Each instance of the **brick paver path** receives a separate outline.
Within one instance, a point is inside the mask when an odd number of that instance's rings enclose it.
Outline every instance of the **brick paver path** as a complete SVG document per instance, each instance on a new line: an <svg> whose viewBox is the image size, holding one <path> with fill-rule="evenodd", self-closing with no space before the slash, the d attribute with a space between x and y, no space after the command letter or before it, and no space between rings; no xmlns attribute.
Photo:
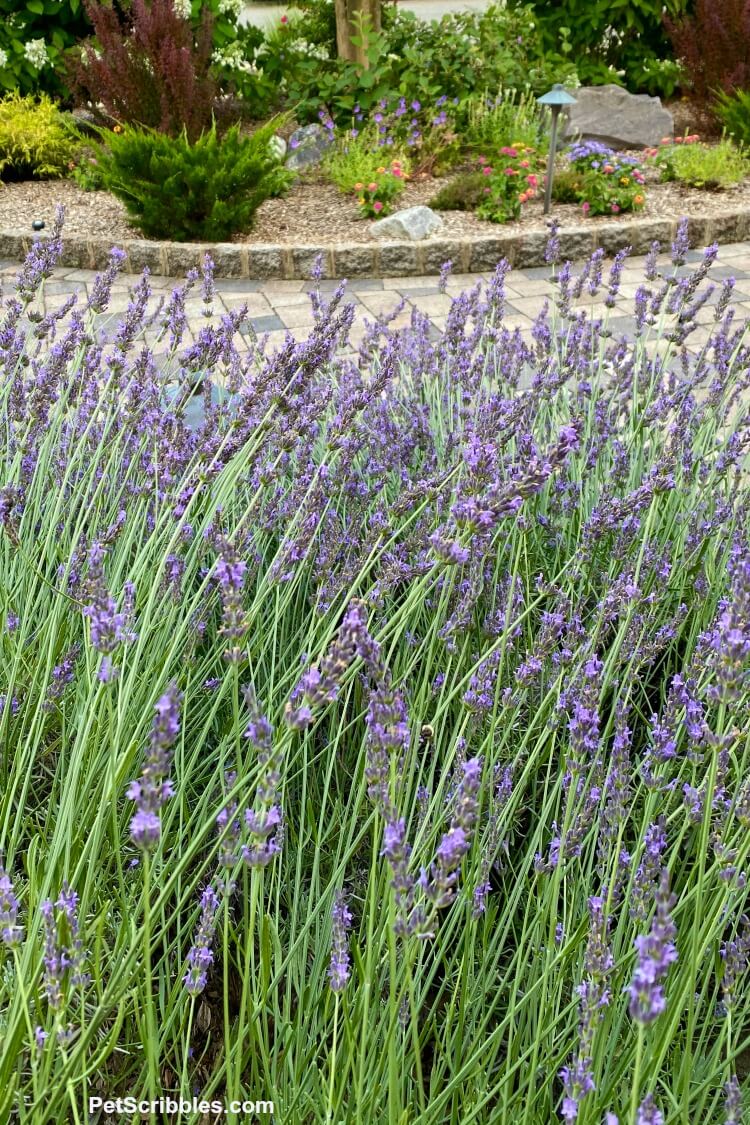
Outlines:
<svg viewBox="0 0 750 1125"><path fill-rule="evenodd" d="M437 276L354 280L347 284L347 299L355 303L356 311L351 341L356 347L368 322L391 312L403 302L400 313L389 323L396 328L409 324L413 307L427 315L437 331L444 329L452 298L491 274L450 276L445 293L439 291ZM267 335L267 349L273 349L283 343L288 329L297 337L305 337L314 319L308 294L313 284L308 281L261 281L216 279L215 314L247 304L249 323L258 335ZM506 280L507 306L504 324L526 330L555 290L548 266L510 272ZM709 276L718 283L730 276L736 279L735 301L739 318L750 317L750 242L723 245ZM633 300L638 286L644 281L644 258L632 258L626 262L616 306L609 314L609 326L614 333L632 331ZM96 275L93 271L60 269L45 283L44 302L47 313L62 304L74 291L88 289ZM114 287L108 313L99 318L101 322L116 320L128 304L128 294L137 277L122 274ZM699 347L709 334L713 313L709 305L698 313L699 328L689 338ZM186 309L194 332L207 322L202 315L203 306L199 291L187 303ZM594 299L585 293L579 304L596 316L605 315L605 287ZM5 296L10 293L19 264L0 261L0 278ZM179 280L154 276L151 280L155 298L168 293ZM323 292L332 292L339 282L329 281L319 283ZM688 254L688 263L699 261L703 251L697 250ZM610 263L604 262L605 282Z"/></svg>

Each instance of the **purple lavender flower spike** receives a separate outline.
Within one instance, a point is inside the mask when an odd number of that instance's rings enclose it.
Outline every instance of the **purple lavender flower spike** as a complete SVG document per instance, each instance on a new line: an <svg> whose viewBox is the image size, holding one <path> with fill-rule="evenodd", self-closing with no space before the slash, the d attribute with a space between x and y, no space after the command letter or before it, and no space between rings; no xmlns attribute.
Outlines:
<svg viewBox="0 0 750 1125"><path fill-rule="evenodd" d="M672 243L671 248L672 261L675 266L679 266L684 264L689 249L688 218L682 218L679 223L675 239Z"/></svg>
<svg viewBox="0 0 750 1125"><path fill-rule="evenodd" d="M144 851L151 851L158 844L161 832L160 809L174 793L173 786L169 776L171 765L171 748L178 737L180 726L179 719L182 696L173 682L155 706L156 711L149 742L149 748L140 779L130 783L127 792L128 798L136 802L136 812L131 821L130 834L135 844Z"/></svg>
<svg viewBox="0 0 750 1125"><path fill-rule="evenodd" d="M636 1125L664 1125L664 1117L661 1111L656 1104L651 1093L643 1101L638 1109L636 1120Z"/></svg>
<svg viewBox="0 0 750 1125"><path fill-rule="evenodd" d="M274 744L273 729L267 718L260 713L253 689L249 686L243 693L251 715L245 734L257 751L258 755L259 780L256 789L254 808L244 810L244 824L249 833L249 841L241 846L240 853L246 865L253 867L266 867L282 849L283 821L280 792L282 761L282 752L278 743Z"/></svg>
<svg viewBox="0 0 750 1125"><path fill-rule="evenodd" d="M20 904L15 892L12 880L6 871L4 865L0 861L0 940L9 948L18 948L24 940L24 929L18 922L18 916Z"/></svg>
<svg viewBox="0 0 750 1125"><path fill-rule="evenodd" d="M44 944L43 967L43 987L50 1007L57 1012L65 1005L67 987L84 987L90 978L84 969L86 956L80 931L77 914L78 896L64 883L56 903L48 899L41 904Z"/></svg>
<svg viewBox="0 0 750 1125"><path fill-rule="evenodd" d="M347 906L346 900L342 891L336 891L332 912L332 949L328 973L331 990L335 993L343 992L351 974L351 967L348 943L348 936L352 921L352 916Z"/></svg>
<svg viewBox="0 0 750 1125"><path fill-rule="evenodd" d="M724 1125L742 1125L743 1111L743 1105L742 1090L736 1075L733 1074L727 1082L724 1089L725 1093L725 1100L724 1104L725 1112Z"/></svg>
<svg viewBox="0 0 750 1125"><path fill-rule="evenodd" d="M216 924L216 917L220 904L220 898L210 883L203 892L200 901L201 913L193 944L187 956L188 967L183 978L183 985L190 996L197 996L205 989L209 970L214 960L214 956L211 948Z"/></svg>
<svg viewBox="0 0 750 1125"><path fill-rule="evenodd" d="M228 540L222 536L217 538L217 548L220 553L215 569L222 605L222 624L218 632L230 642L224 653L224 658L231 663L239 663L242 658L242 651L238 643L244 638L248 628L244 613L242 597L247 569L247 565L239 556L238 552Z"/></svg>
<svg viewBox="0 0 750 1125"><path fill-rule="evenodd" d="M659 888L656 895L656 910L649 934L637 937L635 943L638 956L636 967L630 987L630 1013L633 1019L642 1024L653 1022L667 1008L664 992L664 982L670 967L677 959L677 951L674 941L677 932L670 913L677 899L669 892L669 876L666 867L662 872Z"/></svg>
<svg viewBox="0 0 750 1125"><path fill-rule="evenodd" d="M593 1078L591 1073L589 1060L577 1056L575 1062L570 1066L563 1066L559 1073L564 1085L564 1090L561 1115L565 1122L575 1122L578 1118L578 1113L581 1100L589 1093L595 1089Z"/></svg>

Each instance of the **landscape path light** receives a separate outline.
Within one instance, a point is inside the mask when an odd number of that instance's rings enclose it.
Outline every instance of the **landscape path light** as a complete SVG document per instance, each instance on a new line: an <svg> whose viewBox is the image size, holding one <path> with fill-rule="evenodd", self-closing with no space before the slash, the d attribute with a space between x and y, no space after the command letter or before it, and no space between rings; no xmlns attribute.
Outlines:
<svg viewBox="0 0 750 1125"><path fill-rule="evenodd" d="M547 93L537 98L537 103L550 107L552 116L550 146L549 150L544 203L544 215L548 214L550 210L552 185L557 138L558 118L563 107L576 103L576 99L569 94L560 83L556 83Z"/></svg>

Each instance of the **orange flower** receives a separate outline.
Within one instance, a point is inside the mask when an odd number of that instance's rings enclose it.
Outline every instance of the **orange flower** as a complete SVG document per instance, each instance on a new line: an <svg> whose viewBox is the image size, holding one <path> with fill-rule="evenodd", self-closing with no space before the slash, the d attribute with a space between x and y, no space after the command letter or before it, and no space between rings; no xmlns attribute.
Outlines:
<svg viewBox="0 0 750 1125"><path fill-rule="evenodd" d="M633 201L635 205L639 206L643 204L645 200L643 194L638 194L634 196Z"/></svg>
<svg viewBox="0 0 750 1125"><path fill-rule="evenodd" d="M359 182L354 185L354 190L358 192L360 192L365 189L363 183Z"/></svg>

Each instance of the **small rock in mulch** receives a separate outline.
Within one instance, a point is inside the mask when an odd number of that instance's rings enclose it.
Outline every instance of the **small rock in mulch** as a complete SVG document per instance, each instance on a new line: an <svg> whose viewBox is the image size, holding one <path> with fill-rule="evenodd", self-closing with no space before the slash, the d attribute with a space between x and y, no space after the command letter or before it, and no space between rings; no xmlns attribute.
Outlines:
<svg viewBox="0 0 750 1125"><path fill-rule="evenodd" d="M371 238L378 240L391 240L395 241L408 240L415 241L424 239L442 230L444 222L429 206L418 205L395 212L391 215L372 223L370 230Z"/></svg>

